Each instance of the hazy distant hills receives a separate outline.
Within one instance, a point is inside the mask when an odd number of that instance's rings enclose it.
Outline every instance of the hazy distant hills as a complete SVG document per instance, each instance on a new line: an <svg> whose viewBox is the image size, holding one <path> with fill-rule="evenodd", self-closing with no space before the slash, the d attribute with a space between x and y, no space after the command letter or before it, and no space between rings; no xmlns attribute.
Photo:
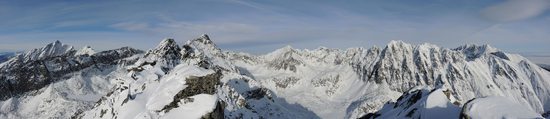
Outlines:
<svg viewBox="0 0 550 119"><path fill-rule="evenodd" d="M8 59L16 54L15 52L0 52L0 63L7 61Z"/></svg>

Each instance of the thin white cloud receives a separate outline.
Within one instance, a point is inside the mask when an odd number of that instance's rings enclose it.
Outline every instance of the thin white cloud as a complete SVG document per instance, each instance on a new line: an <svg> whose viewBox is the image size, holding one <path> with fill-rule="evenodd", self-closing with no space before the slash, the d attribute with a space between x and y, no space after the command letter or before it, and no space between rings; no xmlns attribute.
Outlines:
<svg viewBox="0 0 550 119"><path fill-rule="evenodd" d="M373 4L355 3L324 2L318 1L314 2L296 1L265 2L241 0L233 1L185 1L149 2L131 6L129 1L108 2L85 4L70 3L64 4L48 4L35 7L25 7L6 4L0 4L0 26L6 31L5 35L0 36L0 48L19 49L28 49L40 46L55 39L74 44L83 44L100 47L104 49L115 48L126 45L144 49L153 48L162 38L171 37L181 42L192 39L204 33L209 34L220 47L231 50L236 49L249 52L266 52L284 45L292 45L297 48L315 48L319 46L338 48L378 45L384 45L390 40L403 40L410 43L430 42L445 47L455 47L459 44L471 43L512 44L503 46L515 51L523 48L515 45L519 38L525 45L548 44L548 22L535 22L531 23L519 22L512 24L493 25L479 19L479 3L463 4L444 4L442 8L438 7L420 6L406 2L367 2ZM545 0L510 0L487 7L482 13L488 20L501 22L516 21L534 17L542 13L549 6L543 7L536 3ZM26 42L41 41L38 45L26 45ZM545 46L536 46L537 50L547 51ZM2 12L2 6L9 6L8 12ZM529 28L521 29L516 27L524 25ZM67 32L74 29L82 33ZM460 7L448 7L444 5L455 5ZM548 16L539 20L550 20ZM97 31L109 33L88 33ZM17 34L9 33L19 31L23 31ZM11 13L6 16L1 13ZM201 5L207 5L212 7L205 7Z"/></svg>
<svg viewBox="0 0 550 119"><path fill-rule="evenodd" d="M481 15L485 18L492 21L501 22L506 22L517 21L535 17L543 13L550 8L550 0L507 0L507 1L491 6L490 6L486 8L481 11Z"/></svg>
<svg viewBox="0 0 550 119"><path fill-rule="evenodd" d="M149 24L144 22L120 22L122 23L117 23L110 26L117 29L118 29L130 31L145 31L151 29Z"/></svg>

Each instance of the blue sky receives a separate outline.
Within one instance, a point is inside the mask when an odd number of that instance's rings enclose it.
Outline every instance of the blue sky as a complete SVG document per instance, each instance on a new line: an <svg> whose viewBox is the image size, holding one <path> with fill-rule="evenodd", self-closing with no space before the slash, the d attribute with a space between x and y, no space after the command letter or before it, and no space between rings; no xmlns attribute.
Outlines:
<svg viewBox="0 0 550 119"><path fill-rule="evenodd" d="M0 51L19 51L39 47L56 40L78 47L89 45L98 50L105 50L128 46L145 50L155 47L164 38L174 38L181 43L207 33L223 49L253 53L264 53L288 45L298 48L312 49L322 46L337 48L383 46L391 40L401 40L415 44L427 42L449 48L453 48L463 44L488 44L509 52L524 53L550 52L550 0L423 0L419 1L407 0L357 0L329 1L316 0L306 1L285 0L269 1L235 0L220 1L212 0L164 0L160 1L144 0L96 0L92 1L60 0L45 1L41 0L0 0Z"/></svg>

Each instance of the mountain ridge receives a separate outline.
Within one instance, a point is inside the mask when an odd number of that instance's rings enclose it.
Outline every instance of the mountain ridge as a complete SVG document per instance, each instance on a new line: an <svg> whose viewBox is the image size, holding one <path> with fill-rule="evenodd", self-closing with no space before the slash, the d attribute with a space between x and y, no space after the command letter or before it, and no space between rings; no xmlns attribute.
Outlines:
<svg viewBox="0 0 550 119"><path fill-rule="evenodd" d="M297 49L287 46L263 55L257 55L221 50L206 34L179 45L174 39L163 39L158 46L146 52L135 52L121 59L115 58L108 61L119 60L115 63L111 62L104 65L110 69L89 73L106 80L99 83L86 81L82 82L80 78L70 73L66 74L67 80L60 80L53 84L47 84L43 90L50 88L60 88L58 83L70 84L76 82L87 83L104 87L74 91L49 91L49 93L69 94L93 91L99 101L95 103L89 102L71 103L71 106L89 105L70 112L52 117L98 118L168 118L173 117L208 118L358 118L380 111L387 102L396 100L406 92L419 86L440 87L445 89L444 93L453 96L452 103L459 108L471 99L488 96L502 96L510 98L511 102L525 104L536 113L541 114L547 113L550 108L550 89L544 88L550 86L550 73L520 55L507 53L487 45L464 45L457 48L450 49L427 43L416 45L408 44L402 41L391 41L384 47L333 49L322 47L313 50ZM28 95L24 92L22 97L7 97L8 100L0 101L0 117L12 118L23 117L16 112L25 112L16 107L17 103L22 103L26 100L35 100L39 102L49 99L68 98L63 96L46 96ZM67 52L59 53L47 52L59 58L59 54L74 54L73 50L62 50ZM187 109L196 109L191 113L186 113ZM71 73L81 73L80 68ZM35 92L39 95L45 92ZM92 55L104 54L100 52ZM385 116L391 117L400 115Z"/></svg>

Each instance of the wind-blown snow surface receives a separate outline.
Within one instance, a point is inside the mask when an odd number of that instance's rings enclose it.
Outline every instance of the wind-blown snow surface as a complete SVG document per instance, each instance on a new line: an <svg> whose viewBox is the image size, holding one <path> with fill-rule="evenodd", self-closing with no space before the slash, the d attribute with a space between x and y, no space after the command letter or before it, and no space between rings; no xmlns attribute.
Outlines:
<svg viewBox="0 0 550 119"><path fill-rule="evenodd" d="M441 89L439 88L433 89L426 87L418 87L410 90L406 92L395 102L389 102L384 105L382 109L381 109L375 113L373 113L361 118L414 118L421 119L419 118L428 119L435 119L454 118L458 118L460 113L460 108L456 105L455 105L450 102L454 101L454 97L452 97L447 89Z"/></svg>
<svg viewBox="0 0 550 119"><path fill-rule="evenodd" d="M370 113L381 112L387 102L399 102L398 98L412 89L419 86L438 87L442 88L431 93L427 90L421 90L422 102L413 106L419 111L412 116L431 117L449 116L458 118L458 112L467 101L476 98L491 96L505 97L513 103L522 104L527 108L540 115L550 110L550 73L519 55L506 53L490 46L465 45L454 49L443 48L429 44L413 45L398 41L393 41L383 48L376 47L368 48L350 48L346 50L332 49L322 47L314 50L299 50L288 46L265 55L255 56L244 53L222 52L206 34L196 39L190 40L181 45L172 39L165 39L156 47L143 54L131 57L137 61L131 65L116 65L114 70L96 74L108 80L104 83L92 83L112 88L99 88L90 100L99 99L93 106L85 107L71 114L47 115L43 117L67 118L71 117L80 118L226 118L361 118ZM44 92L28 92L35 94L11 98L2 102L2 114L7 117L13 113L27 113L8 105L13 98L45 100L39 96L55 84L40 89ZM406 117L407 115L389 113L393 115L384 117ZM65 112L53 109L51 113L63 113ZM59 82L70 82L70 78ZM71 96L62 96L53 98L66 98ZM55 107L44 106L50 109ZM447 115L436 115L451 113Z"/></svg>
<svg viewBox="0 0 550 119"><path fill-rule="evenodd" d="M525 105L519 104L510 100L505 97L501 97L494 96L488 97L483 98L475 99L466 104L463 108L463 116L470 118L477 119L490 118L494 119L498 118L503 119L536 119L534 118L542 119L543 117L539 114L535 112Z"/></svg>

